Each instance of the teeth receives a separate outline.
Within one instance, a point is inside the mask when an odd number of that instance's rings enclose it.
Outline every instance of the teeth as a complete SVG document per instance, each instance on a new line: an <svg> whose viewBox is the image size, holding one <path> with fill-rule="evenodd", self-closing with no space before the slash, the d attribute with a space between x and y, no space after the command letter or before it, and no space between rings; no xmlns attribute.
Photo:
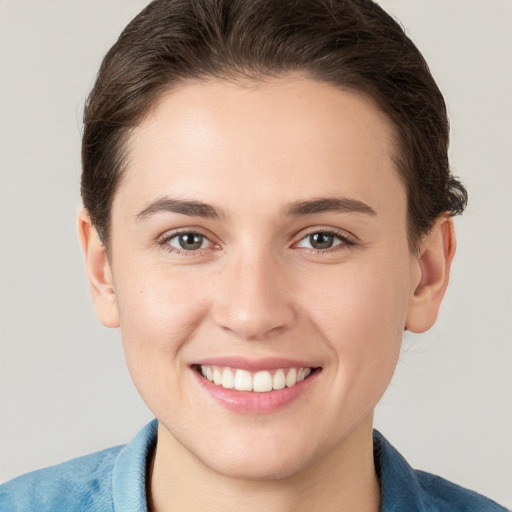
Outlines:
<svg viewBox="0 0 512 512"><path fill-rule="evenodd" d="M267 392L273 390L273 379L268 371L260 371L255 374L253 378L253 390L256 392Z"/></svg>
<svg viewBox="0 0 512 512"><path fill-rule="evenodd" d="M253 387L252 379L251 375L248 371L242 370L236 370L234 383L235 385L235 389L241 391L252 391Z"/></svg>
<svg viewBox="0 0 512 512"><path fill-rule="evenodd" d="M214 368L213 373L213 381L215 384L220 385L222 384L223 376L223 375L218 368Z"/></svg>
<svg viewBox="0 0 512 512"><path fill-rule="evenodd" d="M233 373L229 368L225 368L223 372L222 379L222 386L225 388L230 389L235 387L235 378Z"/></svg>
<svg viewBox="0 0 512 512"><path fill-rule="evenodd" d="M259 371L253 374L245 370L202 365L201 368L201 374L211 382L227 389L235 389L239 391L270 392L269 391L282 389L286 387L292 387L303 380L311 374L311 368L300 368L278 369L273 374L268 371Z"/></svg>
<svg viewBox="0 0 512 512"><path fill-rule="evenodd" d="M284 371L280 369L274 374L272 387L276 390L282 389L284 388L286 384Z"/></svg>
<svg viewBox="0 0 512 512"><path fill-rule="evenodd" d="M287 374L285 382L287 387L291 387L295 385L297 381L297 370L293 367Z"/></svg>

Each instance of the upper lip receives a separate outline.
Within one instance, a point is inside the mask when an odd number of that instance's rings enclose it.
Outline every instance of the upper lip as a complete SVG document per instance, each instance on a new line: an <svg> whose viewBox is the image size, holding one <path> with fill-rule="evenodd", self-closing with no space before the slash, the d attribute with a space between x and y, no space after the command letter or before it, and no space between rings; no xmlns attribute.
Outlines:
<svg viewBox="0 0 512 512"><path fill-rule="evenodd" d="M273 370L283 368L314 368L320 366L308 361L277 357L272 357L253 359L246 358L238 356L225 356L223 357L215 357L205 358L195 362L194 365L201 365L223 367L227 367L246 370L252 372L260 370Z"/></svg>

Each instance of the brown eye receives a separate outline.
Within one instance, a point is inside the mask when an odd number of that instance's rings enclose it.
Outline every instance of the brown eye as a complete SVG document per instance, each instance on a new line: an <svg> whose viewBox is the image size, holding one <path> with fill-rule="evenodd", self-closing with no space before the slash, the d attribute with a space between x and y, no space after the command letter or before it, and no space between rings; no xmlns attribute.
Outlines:
<svg viewBox="0 0 512 512"><path fill-rule="evenodd" d="M193 232L188 233L181 233L173 236L169 239L167 243L173 247L179 249L188 251L192 251L203 248L208 244L207 239L203 235Z"/></svg>

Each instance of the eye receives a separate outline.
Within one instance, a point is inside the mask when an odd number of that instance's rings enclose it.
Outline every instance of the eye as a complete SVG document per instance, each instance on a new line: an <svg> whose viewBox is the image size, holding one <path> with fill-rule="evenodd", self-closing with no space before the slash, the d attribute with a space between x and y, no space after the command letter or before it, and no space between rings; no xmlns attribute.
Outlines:
<svg viewBox="0 0 512 512"><path fill-rule="evenodd" d="M180 250L189 251L193 251L209 247L211 243L205 236L200 234L196 232L182 232L169 237L165 241L166 244L176 249Z"/></svg>
<svg viewBox="0 0 512 512"><path fill-rule="evenodd" d="M325 231L318 231L309 234L300 240L296 245L296 247L300 247L312 249L318 251L325 251L339 245L353 245L354 243L346 237L336 233Z"/></svg>

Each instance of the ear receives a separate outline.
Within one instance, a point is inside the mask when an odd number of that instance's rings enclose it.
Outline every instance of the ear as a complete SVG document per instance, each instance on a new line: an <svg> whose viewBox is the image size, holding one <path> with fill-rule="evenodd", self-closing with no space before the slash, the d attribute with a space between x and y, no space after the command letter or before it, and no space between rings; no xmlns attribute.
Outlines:
<svg viewBox="0 0 512 512"><path fill-rule="evenodd" d="M96 230L91 221L88 211L84 208L78 213L78 233L85 259L86 269L91 293L98 318L105 326L113 328L119 327L119 314L117 306L116 296L112 272L107 256L105 247L101 241Z"/></svg>
<svg viewBox="0 0 512 512"><path fill-rule="evenodd" d="M405 328L410 331L418 333L424 332L431 328L436 321L441 303L448 285L451 263L455 254L456 244L453 221L449 215L443 215L436 222L429 233L422 240L416 263L419 271L410 299Z"/></svg>

